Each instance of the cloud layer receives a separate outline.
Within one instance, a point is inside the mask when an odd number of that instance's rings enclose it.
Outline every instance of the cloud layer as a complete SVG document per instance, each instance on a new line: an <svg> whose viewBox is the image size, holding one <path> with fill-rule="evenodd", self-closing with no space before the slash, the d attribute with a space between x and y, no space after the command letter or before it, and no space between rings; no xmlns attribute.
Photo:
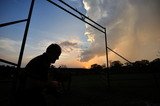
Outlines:
<svg viewBox="0 0 160 106"><path fill-rule="evenodd" d="M10 61L17 63L19 55L20 47L21 42L20 41L16 41L11 39L5 38L0 37L0 52L1 50L0 54L0 58Z"/></svg>
<svg viewBox="0 0 160 106"><path fill-rule="evenodd" d="M76 43L68 41L64 41L59 44L63 49L62 50L67 53L68 53L76 49L77 47L78 49L78 43Z"/></svg>
<svg viewBox="0 0 160 106"><path fill-rule="evenodd" d="M111 48L130 60L145 59L152 59L156 58L156 51L159 50L160 42L160 32L159 28L160 26L160 1L158 0L93 0L83 0L84 6L87 12L87 15L92 19L107 29L108 40L108 44ZM90 26L86 25L86 33L85 33L88 38L88 41L92 41L90 47L82 52L81 57L81 61L84 62L88 61L97 56L101 56L105 55L104 44L104 35ZM114 58L110 57L108 58L112 59ZM111 53L109 53L110 55L111 57Z"/></svg>

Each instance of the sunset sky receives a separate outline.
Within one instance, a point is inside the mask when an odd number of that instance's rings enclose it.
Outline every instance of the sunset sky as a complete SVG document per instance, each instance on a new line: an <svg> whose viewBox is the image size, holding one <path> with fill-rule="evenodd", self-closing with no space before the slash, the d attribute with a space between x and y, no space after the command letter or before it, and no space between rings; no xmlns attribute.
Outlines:
<svg viewBox="0 0 160 106"><path fill-rule="evenodd" d="M158 53L160 50L160 0L62 0L70 5L96 22L103 26L107 29L108 46L132 62L139 60L146 59L151 61L159 57ZM55 6L51 4L45 0L36 0L35 3L32 16L27 40L23 59L22 63L22 67L24 67L30 59L45 52L46 47L52 43L58 43L62 47L63 51L60 59L56 62L55 66L65 65L68 67L82 67L89 68L89 66L96 63L101 65L106 63L105 52L104 34L95 29L67 13ZM0 58L5 59L9 61L17 63L22 39L25 27L25 22L17 24L0 28ZM4 23L23 19L27 18L31 0L0 0L0 23ZM125 63L125 61L110 51L109 52L109 61L119 60ZM51 0L58 4L64 6L57 0Z"/></svg>

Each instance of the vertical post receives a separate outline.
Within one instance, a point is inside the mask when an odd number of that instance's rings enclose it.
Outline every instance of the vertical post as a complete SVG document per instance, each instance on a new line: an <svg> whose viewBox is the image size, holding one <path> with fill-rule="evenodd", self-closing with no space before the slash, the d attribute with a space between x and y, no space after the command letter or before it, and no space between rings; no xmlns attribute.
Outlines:
<svg viewBox="0 0 160 106"><path fill-rule="evenodd" d="M19 57L17 69L18 68L22 67L21 66L22 59L24 51L26 40L29 28L31 18L34 4L35 0L32 0L29 12L27 21L25 30L23 39L20 52Z"/></svg>
<svg viewBox="0 0 160 106"><path fill-rule="evenodd" d="M105 47L106 53L106 57L107 67L107 71L106 69L107 73L106 71L107 75L107 80L108 86L110 89L110 85L109 74L108 70L109 71L108 69L109 67L108 54L108 50L107 37L106 28L104 29L105 31L105 43L106 49Z"/></svg>
<svg viewBox="0 0 160 106"><path fill-rule="evenodd" d="M106 28L104 29L105 31L105 40L106 52L106 56L107 68L109 67L108 58L108 48L107 39Z"/></svg>
<svg viewBox="0 0 160 106"><path fill-rule="evenodd" d="M15 101L15 97L17 90L17 86L18 82L17 77L18 79L18 73L20 69L23 55L25 45L28 32L31 18L32 13L35 0L32 0L30 7L30 8L27 20L24 34L22 43L20 52L17 66L17 70L14 74L14 79L13 77L12 85L10 93L10 97L9 102L11 106L13 106L17 103Z"/></svg>

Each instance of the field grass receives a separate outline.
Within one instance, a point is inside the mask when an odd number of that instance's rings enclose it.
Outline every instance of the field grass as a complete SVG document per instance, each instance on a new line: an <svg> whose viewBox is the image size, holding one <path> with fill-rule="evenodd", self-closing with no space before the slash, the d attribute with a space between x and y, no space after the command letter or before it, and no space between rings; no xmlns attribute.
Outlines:
<svg viewBox="0 0 160 106"><path fill-rule="evenodd" d="M48 103L48 106L53 106L57 105L58 106L159 106L160 104L160 91L156 86L155 82L152 75L148 73L146 74L142 74L138 73L140 74L116 74L110 75L110 82L111 86L109 89L107 86L106 78L102 75L82 75L72 76L72 81L70 89L67 93L68 94L63 94L61 97L57 98L52 95L45 95L46 99ZM0 100L1 100L7 97L9 89L7 83L0 83ZM4 101L0 101L0 106L6 106L8 105Z"/></svg>
<svg viewBox="0 0 160 106"><path fill-rule="evenodd" d="M69 93L70 94L65 96L61 98L60 99L60 105L81 106L130 106L146 106L154 104L160 104L160 93L158 88L156 88L154 81L152 78L152 75L148 74L123 74L115 75L117 74L113 75L110 75L111 82L111 86L112 87L108 88L106 82L102 77L104 76L96 75L89 75L73 76L72 78L72 82L71 89ZM51 101L50 101L50 102L54 103ZM141 79L146 79L144 80Z"/></svg>

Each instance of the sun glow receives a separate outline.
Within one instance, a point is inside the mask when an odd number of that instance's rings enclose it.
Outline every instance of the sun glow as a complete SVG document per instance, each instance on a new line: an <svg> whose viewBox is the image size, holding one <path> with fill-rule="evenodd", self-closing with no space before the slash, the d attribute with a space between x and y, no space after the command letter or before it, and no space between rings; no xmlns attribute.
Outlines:
<svg viewBox="0 0 160 106"><path fill-rule="evenodd" d="M106 64L105 56L97 56L95 57L89 61L87 62L81 62L82 65L86 68L90 68L92 64L97 64L101 65Z"/></svg>

